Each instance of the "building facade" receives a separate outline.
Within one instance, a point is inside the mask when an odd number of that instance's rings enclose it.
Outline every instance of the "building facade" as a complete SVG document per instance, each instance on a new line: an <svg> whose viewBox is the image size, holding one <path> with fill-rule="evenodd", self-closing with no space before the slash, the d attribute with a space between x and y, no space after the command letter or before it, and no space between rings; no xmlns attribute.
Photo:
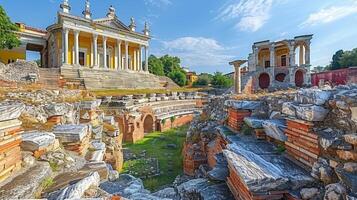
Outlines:
<svg viewBox="0 0 357 200"><path fill-rule="evenodd" d="M252 46L252 53L250 53L247 60L237 60L229 63L235 67L234 80L235 78L235 93L252 93L256 91L273 87L287 87L291 86L302 87L302 86L310 83L310 48L311 40L313 35L301 35L303 36L298 36L292 39L279 41L275 42L271 42L268 40L254 43ZM243 66L246 62L248 66Z"/></svg>
<svg viewBox="0 0 357 200"><path fill-rule="evenodd" d="M108 70L148 71L148 52L150 36L148 24L146 22L143 32L136 32L136 24L134 18L131 18L131 22L128 26L119 20L115 12L115 8L111 5L105 18L97 19L92 19L92 15L89 0L86 1L82 17L71 14L71 7L68 0L64 0L60 6L61 10L57 13L57 22L47 27L46 31L34 29L22 24L18 24L20 27L18 34L22 44L20 47L12 50L5 50L0 53L1 61L5 63L12 62L18 59L26 59L26 50L36 51L40 53L42 67L55 68L69 67L74 68L90 68Z"/></svg>

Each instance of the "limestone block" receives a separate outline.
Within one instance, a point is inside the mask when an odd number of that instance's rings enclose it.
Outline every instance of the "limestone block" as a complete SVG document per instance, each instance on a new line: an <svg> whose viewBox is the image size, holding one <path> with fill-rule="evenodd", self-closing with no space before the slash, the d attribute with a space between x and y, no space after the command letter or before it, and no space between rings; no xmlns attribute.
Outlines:
<svg viewBox="0 0 357 200"><path fill-rule="evenodd" d="M100 184L100 188L109 193L110 194L118 194L121 196L125 197L129 197L134 194L137 193L149 194L150 192L144 188L144 186L142 180L127 174L121 174L118 179L112 182L108 181L105 182Z"/></svg>
<svg viewBox="0 0 357 200"><path fill-rule="evenodd" d="M56 199L58 200L73 199L81 199L83 196L84 192L92 186L98 186L100 181L100 178L98 173L97 172L93 172L87 177L70 186L67 187L60 192Z"/></svg>
<svg viewBox="0 0 357 200"><path fill-rule="evenodd" d="M228 100L223 104L227 107L231 107L236 109L251 110L260 110L264 106L263 102L259 101L242 101L232 100Z"/></svg>
<svg viewBox="0 0 357 200"><path fill-rule="evenodd" d="M73 110L73 105L66 103L52 103L44 106L44 109L46 113L49 117L56 116L62 116L66 114L71 110Z"/></svg>
<svg viewBox="0 0 357 200"><path fill-rule="evenodd" d="M1 103L0 106L0 121L5 121L19 118L19 117L24 109L25 109L25 105L21 103Z"/></svg>
<svg viewBox="0 0 357 200"><path fill-rule="evenodd" d="M282 113L289 116L294 117L296 117L296 109L295 106L297 105L292 102L284 102L282 105Z"/></svg>
<svg viewBox="0 0 357 200"><path fill-rule="evenodd" d="M245 116L244 121L249 127L256 129L260 129L264 127L263 126L262 124L264 121L265 120L254 117L246 117Z"/></svg>
<svg viewBox="0 0 357 200"><path fill-rule="evenodd" d="M303 200L308 200L312 199L318 195L319 193L319 189L317 188L303 188L300 192L300 194Z"/></svg>
<svg viewBox="0 0 357 200"><path fill-rule="evenodd" d="M267 135L273 138L283 142L287 141L287 137L285 134L286 125L285 120L266 120L262 122L262 125L266 134Z"/></svg>
<svg viewBox="0 0 357 200"><path fill-rule="evenodd" d="M326 103L326 101L328 101L332 94L332 92L330 91L326 91L318 89L311 88L307 89L299 89L295 96L295 102L302 104L307 104L322 105Z"/></svg>
<svg viewBox="0 0 357 200"><path fill-rule="evenodd" d="M27 151L36 151L45 148L47 148L55 143L55 136L53 133L47 132L33 131L29 131L31 132L26 132L22 134L22 139L21 146L22 150Z"/></svg>
<svg viewBox="0 0 357 200"><path fill-rule="evenodd" d="M300 119L312 122L316 122L323 121L327 115L329 111L328 109L323 108L323 107L310 104L300 104L299 106L295 106L296 110L297 117Z"/></svg>
<svg viewBox="0 0 357 200"><path fill-rule="evenodd" d="M339 183L334 183L336 184L331 184L326 186L325 189L326 191L324 196L324 200L336 200L345 199L347 192L345 187Z"/></svg>
<svg viewBox="0 0 357 200"><path fill-rule="evenodd" d="M38 162L36 165L30 168L24 173L16 177L10 182L6 184L0 188L1 193L0 194L0 199L32 199L36 198L35 194L40 185L44 179L50 177L51 171L50 165L46 162Z"/></svg>
<svg viewBox="0 0 357 200"><path fill-rule="evenodd" d="M60 141L65 143L78 142L82 141L87 135L88 133L88 126L86 125L59 125L54 128L53 132L56 136L56 138L60 139Z"/></svg>

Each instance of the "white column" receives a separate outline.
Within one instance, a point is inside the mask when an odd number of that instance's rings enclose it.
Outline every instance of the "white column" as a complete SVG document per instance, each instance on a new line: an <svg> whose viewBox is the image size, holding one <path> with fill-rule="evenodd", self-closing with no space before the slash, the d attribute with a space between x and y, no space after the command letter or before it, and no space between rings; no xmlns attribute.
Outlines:
<svg viewBox="0 0 357 200"><path fill-rule="evenodd" d="M114 48L115 49L114 56L114 69L117 70L118 68L118 45L115 45Z"/></svg>
<svg viewBox="0 0 357 200"><path fill-rule="evenodd" d="M304 60L304 54L303 56L304 52L304 46L302 45L300 45L299 61L299 66L303 65L304 63L303 58Z"/></svg>
<svg viewBox="0 0 357 200"><path fill-rule="evenodd" d="M143 51L142 53L143 48L142 47L144 46L140 45L139 50L139 71L143 71Z"/></svg>
<svg viewBox="0 0 357 200"><path fill-rule="evenodd" d="M98 39L98 35L94 34L96 35L93 35L93 60L94 62L93 67L96 68L98 67L98 45L97 41Z"/></svg>
<svg viewBox="0 0 357 200"><path fill-rule="evenodd" d="M139 48L137 51L137 71L141 71L140 64L141 60L140 62L140 45Z"/></svg>
<svg viewBox="0 0 357 200"><path fill-rule="evenodd" d="M149 49L148 51L148 46L145 46L145 69L144 69L147 73L149 71L148 68L148 57L149 51L148 53Z"/></svg>
<svg viewBox="0 0 357 200"><path fill-rule="evenodd" d="M64 52L64 62L65 64L69 64L68 59L68 43L69 31L68 29L64 29L64 48L63 46Z"/></svg>
<svg viewBox="0 0 357 200"><path fill-rule="evenodd" d="M128 51L129 43L128 41L125 41L125 70L128 70L129 68L129 61L128 57L129 55Z"/></svg>
<svg viewBox="0 0 357 200"><path fill-rule="evenodd" d="M276 66L275 61L275 48L276 47L272 46L270 48L270 65L271 67L275 67Z"/></svg>
<svg viewBox="0 0 357 200"><path fill-rule="evenodd" d="M104 62L103 60L104 66L105 69L109 68L107 66L107 39L104 35L103 38L103 56Z"/></svg>
<svg viewBox="0 0 357 200"><path fill-rule="evenodd" d="M118 56L118 65L117 63L118 67L118 70L122 69L122 58L121 54L122 56L121 49L121 40L117 40L118 51L117 54L118 52L117 58Z"/></svg>
<svg viewBox="0 0 357 200"><path fill-rule="evenodd" d="M76 30L74 31L74 35L75 51L75 64L78 65L79 65L79 34L80 32Z"/></svg>
<svg viewBox="0 0 357 200"><path fill-rule="evenodd" d="M306 42L305 53L305 63L306 65L310 65L310 42Z"/></svg>
<svg viewBox="0 0 357 200"><path fill-rule="evenodd" d="M137 69L137 52L138 51L134 50L133 55L133 70L136 71Z"/></svg>

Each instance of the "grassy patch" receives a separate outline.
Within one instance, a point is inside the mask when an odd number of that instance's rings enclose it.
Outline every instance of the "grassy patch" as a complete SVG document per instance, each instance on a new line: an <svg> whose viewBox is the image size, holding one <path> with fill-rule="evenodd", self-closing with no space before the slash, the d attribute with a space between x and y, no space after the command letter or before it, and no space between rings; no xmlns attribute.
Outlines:
<svg viewBox="0 0 357 200"><path fill-rule="evenodd" d="M163 133L159 132L155 132L148 135L142 140L134 144L124 144L124 148L127 148L134 153L138 155L144 150L146 151L146 157L150 157L158 159L161 175L155 177L149 178L143 180L145 187L153 191L157 189L161 186L169 184L173 182L176 176L182 174L182 149L185 139L188 126L183 126L183 127L172 129ZM136 168L130 168L134 161L128 161L124 163L123 171L134 170ZM178 148L168 148L167 145L170 144L175 144ZM139 162L137 171L142 167Z"/></svg>
<svg viewBox="0 0 357 200"><path fill-rule="evenodd" d="M52 177L47 177L49 178L44 179L41 184L42 189L44 190L48 188L54 184L54 181Z"/></svg>
<svg viewBox="0 0 357 200"><path fill-rule="evenodd" d="M123 89L105 90L92 90L91 92L95 94L97 96L115 96L130 95L141 94L160 93L179 92L192 92L201 90L198 88L175 88L173 89L130 89Z"/></svg>

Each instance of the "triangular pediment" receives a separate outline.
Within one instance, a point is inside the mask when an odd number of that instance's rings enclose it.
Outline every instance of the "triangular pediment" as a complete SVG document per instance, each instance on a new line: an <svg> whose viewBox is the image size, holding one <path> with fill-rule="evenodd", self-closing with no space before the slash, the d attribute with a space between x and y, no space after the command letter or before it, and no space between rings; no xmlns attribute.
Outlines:
<svg viewBox="0 0 357 200"><path fill-rule="evenodd" d="M120 30L123 30L130 31L129 27L127 26L122 22L115 17L116 18L106 18L95 20L93 21L97 24L98 24L112 28Z"/></svg>

